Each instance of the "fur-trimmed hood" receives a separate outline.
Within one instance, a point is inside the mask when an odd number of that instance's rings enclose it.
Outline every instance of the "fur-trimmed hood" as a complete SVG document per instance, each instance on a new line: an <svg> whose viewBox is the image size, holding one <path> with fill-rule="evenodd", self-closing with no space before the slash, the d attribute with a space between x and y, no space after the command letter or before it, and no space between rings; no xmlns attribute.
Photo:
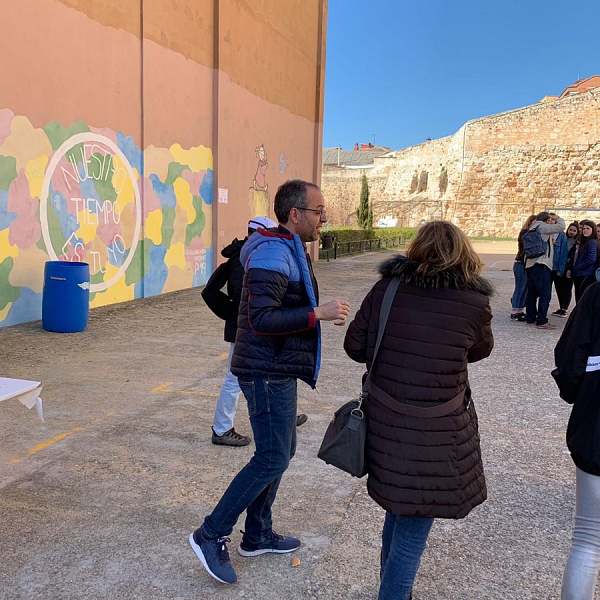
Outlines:
<svg viewBox="0 0 600 600"><path fill-rule="evenodd" d="M416 274L419 263L408 259L400 254L387 259L378 266L379 273L384 277L399 277L401 283L408 284L413 284L420 287L433 288L465 289L479 293L489 297L494 294L494 289L491 283L481 276L474 276L469 282L465 282L464 278L461 273L451 270L446 270L424 277Z"/></svg>

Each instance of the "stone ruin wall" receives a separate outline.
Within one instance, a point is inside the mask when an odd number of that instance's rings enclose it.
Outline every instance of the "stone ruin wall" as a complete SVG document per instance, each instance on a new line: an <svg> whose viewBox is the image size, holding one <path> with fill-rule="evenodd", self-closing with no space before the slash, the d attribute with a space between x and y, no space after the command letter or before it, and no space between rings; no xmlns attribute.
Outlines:
<svg viewBox="0 0 600 600"><path fill-rule="evenodd" d="M516 237L523 221L530 214L549 208L565 208L600 209L600 87L586 93L470 121L454 135L397 151L394 157L376 158L374 167L369 169L325 169L322 174L322 189L327 202L331 225L356 224L355 212L359 202L362 173L367 175L375 222L386 215L398 218L399 225L416 226L423 220L443 218L453 221L472 236ZM566 220L589 218L600 221L600 213L593 211L559 211ZM415 188L423 172L427 172L427 189ZM443 167L447 174L447 187L439 186Z"/></svg>

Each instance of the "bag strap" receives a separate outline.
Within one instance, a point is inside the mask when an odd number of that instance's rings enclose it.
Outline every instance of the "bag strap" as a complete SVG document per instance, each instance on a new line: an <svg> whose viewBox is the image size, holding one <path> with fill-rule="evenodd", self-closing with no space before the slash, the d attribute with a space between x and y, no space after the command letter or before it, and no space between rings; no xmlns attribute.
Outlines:
<svg viewBox="0 0 600 600"><path fill-rule="evenodd" d="M466 387L452 399L442 404L431 407L420 407L400 402L390 396L383 390L371 382L369 388L370 395L389 409L399 414L412 417L432 418L445 416L453 412L463 404L466 391Z"/></svg>
<svg viewBox="0 0 600 600"><path fill-rule="evenodd" d="M363 385L363 390L356 410L360 410L362 402L370 393L379 401L392 411L409 416L430 418L444 416L454 411L463 404L466 391L466 387L450 401L431 407L419 407L399 402L371 382L371 377L384 333L395 294L400 281L398 277L393 277L387 288L381 305L377 340L370 369Z"/></svg>
<svg viewBox="0 0 600 600"><path fill-rule="evenodd" d="M380 311L378 333L371 366L365 379L363 386L362 398L368 395L371 374L373 370L375 362L379 352L380 346L387 323L394 297L400 281L398 277L395 277L391 279L385 292Z"/></svg>

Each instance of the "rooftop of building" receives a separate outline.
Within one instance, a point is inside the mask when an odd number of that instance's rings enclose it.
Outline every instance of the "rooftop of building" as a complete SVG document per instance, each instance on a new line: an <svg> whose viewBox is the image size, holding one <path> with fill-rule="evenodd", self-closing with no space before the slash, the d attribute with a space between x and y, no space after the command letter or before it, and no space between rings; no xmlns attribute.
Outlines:
<svg viewBox="0 0 600 600"><path fill-rule="evenodd" d="M340 147L324 148L323 151L322 162L323 166L346 168L363 168L373 166L375 158L390 152L390 149L382 146L375 146L371 144L356 144L354 150L344 150Z"/></svg>
<svg viewBox="0 0 600 600"><path fill-rule="evenodd" d="M593 75L593 76L583 79L578 80L566 88L558 98L563 98L567 96L575 94L584 92L596 87L600 87L600 75Z"/></svg>

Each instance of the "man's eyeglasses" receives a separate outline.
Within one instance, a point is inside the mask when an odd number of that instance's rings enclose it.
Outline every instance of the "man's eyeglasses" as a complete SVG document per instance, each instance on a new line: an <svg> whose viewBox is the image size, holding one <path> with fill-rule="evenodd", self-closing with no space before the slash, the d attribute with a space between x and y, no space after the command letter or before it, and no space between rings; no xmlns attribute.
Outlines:
<svg viewBox="0 0 600 600"><path fill-rule="evenodd" d="M300 210L307 211L317 213L320 215L321 220L326 220L327 216L327 214L326 210L316 209L307 208L303 207L294 207Z"/></svg>

